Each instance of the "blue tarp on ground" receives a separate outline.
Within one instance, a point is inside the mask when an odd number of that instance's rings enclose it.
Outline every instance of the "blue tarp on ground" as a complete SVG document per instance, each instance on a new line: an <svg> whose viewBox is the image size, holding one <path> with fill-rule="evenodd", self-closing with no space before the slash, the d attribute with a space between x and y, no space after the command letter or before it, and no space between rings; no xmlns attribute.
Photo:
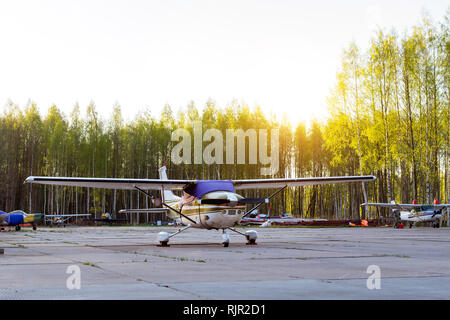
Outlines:
<svg viewBox="0 0 450 320"><path fill-rule="evenodd" d="M217 191L224 191L235 192L234 186L231 180L198 180L196 184L190 184L183 190L190 195L194 196L199 199L205 194L210 192Z"/></svg>

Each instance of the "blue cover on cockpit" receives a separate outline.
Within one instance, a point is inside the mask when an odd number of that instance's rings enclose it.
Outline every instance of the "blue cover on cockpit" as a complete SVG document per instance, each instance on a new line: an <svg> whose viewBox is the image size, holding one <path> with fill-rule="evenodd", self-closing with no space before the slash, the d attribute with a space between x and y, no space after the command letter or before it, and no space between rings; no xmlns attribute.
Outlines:
<svg viewBox="0 0 450 320"><path fill-rule="evenodd" d="M199 199L205 194L210 192L217 191L224 191L235 192L234 186L232 180L199 180L194 184L189 184L183 191Z"/></svg>
<svg viewBox="0 0 450 320"><path fill-rule="evenodd" d="M7 224L15 226L16 225L23 224L24 222L24 216L21 214L9 214L5 220L5 221Z"/></svg>

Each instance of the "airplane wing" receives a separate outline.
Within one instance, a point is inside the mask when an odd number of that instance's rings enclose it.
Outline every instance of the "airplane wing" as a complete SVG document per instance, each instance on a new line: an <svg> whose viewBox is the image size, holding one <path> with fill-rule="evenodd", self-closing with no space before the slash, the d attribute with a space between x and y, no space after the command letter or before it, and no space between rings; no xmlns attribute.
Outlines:
<svg viewBox="0 0 450 320"><path fill-rule="evenodd" d="M403 206L403 204L391 203L362 203L361 206L368 206L383 207L388 208L399 207L400 205ZM414 206L410 208L412 209L414 207L421 207L417 205L412 205L410 206Z"/></svg>
<svg viewBox="0 0 450 320"><path fill-rule="evenodd" d="M335 177L321 177L299 178L287 178L265 179L232 180L236 190L247 189L260 189L277 188L281 188L285 186L292 187L307 186L316 185L337 183L360 182L366 182L375 180L377 178L374 176L339 176Z"/></svg>
<svg viewBox="0 0 450 320"><path fill-rule="evenodd" d="M388 203L364 203L360 205L363 206L372 206L379 207L392 208L396 208L406 210L419 209L423 209L424 207L436 209L437 210L445 208L450 208L450 204L439 204L435 205L435 204L430 205L418 204L408 204Z"/></svg>
<svg viewBox="0 0 450 320"><path fill-rule="evenodd" d="M61 177L60 177L29 176L24 183L42 184L79 187L105 188L107 189L134 189L137 187L141 189L147 190L151 189L156 190L161 190L162 188L174 190L182 190L189 185L195 185L198 180L171 180L149 179L102 178ZM337 177L322 177L300 178L253 179L243 180L233 180L234 188L237 190L245 189L280 188L287 186L291 187L338 183L355 182L366 182L376 180L375 176L339 176Z"/></svg>
<svg viewBox="0 0 450 320"><path fill-rule="evenodd" d="M24 183L53 185L79 187L103 188L108 189L135 189L135 187L145 190L161 190L162 188L169 189L181 190L188 184L195 183L197 180L171 180L149 179L136 179L114 178L92 178L70 177L53 177L31 176L26 179Z"/></svg>
<svg viewBox="0 0 450 320"><path fill-rule="evenodd" d="M123 209L119 210L119 213L157 213L166 212L170 210L171 209L163 208L148 208L146 209Z"/></svg>

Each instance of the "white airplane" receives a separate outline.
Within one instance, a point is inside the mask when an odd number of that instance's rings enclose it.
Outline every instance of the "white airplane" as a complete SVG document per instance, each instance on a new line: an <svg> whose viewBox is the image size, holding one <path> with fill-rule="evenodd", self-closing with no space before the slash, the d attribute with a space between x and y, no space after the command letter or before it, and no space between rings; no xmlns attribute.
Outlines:
<svg viewBox="0 0 450 320"><path fill-rule="evenodd" d="M25 183L113 189L137 190L152 198L154 198L146 190L161 190L162 196L162 205L170 210L169 217L185 227L173 233L161 232L157 235L161 246L167 246L170 238L187 229L193 227L197 228L223 230L222 243L225 248L229 246L229 236L225 230L230 230L246 237L248 244L256 244L257 233L253 229L243 233L233 228L239 224L241 220L263 204L269 203L269 200L287 187L293 187L326 184L337 183L373 181L377 178L373 176L352 176L330 177L258 179L238 180L176 180L168 179L165 165L159 171L160 179L95 178L59 177L43 177L31 176L26 179ZM269 189L278 188L275 192L266 198L246 198L236 193L236 190L251 189ZM180 197L175 195L171 190L182 190L184 196ZM250 210L246 210L247 204L255 204ZM148 209L142 209L148 213Z"/></svg>
<svg viewBox="0 0 450 320"><path fill-rule="evenodd" d="M414 203L412 204L399 204L394 201L390 203L364 203L360 206L367 206L384 207L393 210L395 220L394 227L397 228L400 221L408 222L411 229L414 225L419 222L431 222L434 228L439 228L444 209L450 210L450 204L439 204L427 205Z"/></svg>

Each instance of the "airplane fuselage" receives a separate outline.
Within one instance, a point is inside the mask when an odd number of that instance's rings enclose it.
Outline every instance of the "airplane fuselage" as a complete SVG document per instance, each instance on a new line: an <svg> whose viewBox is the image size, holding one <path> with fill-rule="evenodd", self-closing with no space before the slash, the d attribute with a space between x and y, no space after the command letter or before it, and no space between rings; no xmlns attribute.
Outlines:
<svg viewBox="0 0 450 320"><path fill-rule="evenodd" d="M204 195L200 201L196 200L181 206L179 202L166 203L179 211L181 208L181 213L196 222L196 224L184 217L181 217L172 211L169 211L169 217L184 225L192 224L192 227L206 229L223 229L235 226L240 222L246 210L246 204L239 204L239 199L244 198L240 195L235 193L222 191L214 191ZM206 199L223 200L230 201L225 204L202 204L201 201Z"/></svg>
<svg viewBox="0 0 450 320"><path fill-rule="evenodd" d="M27 214L21 211L13 211L5 216L2 222L3 225L8 226L16 226L29 223L31 224L35 224L41 222L44 216L43 214Z"/></svg>
<svg viewBox="0 0 450 320"><path fill-rule="evenodd" d="M401 221L414 222L427 222L438 221L441 219L442 215L441 213L437 213L433 211L421 211L417 212L405 211L401 211L400 214L400 219Z"/></svg>

